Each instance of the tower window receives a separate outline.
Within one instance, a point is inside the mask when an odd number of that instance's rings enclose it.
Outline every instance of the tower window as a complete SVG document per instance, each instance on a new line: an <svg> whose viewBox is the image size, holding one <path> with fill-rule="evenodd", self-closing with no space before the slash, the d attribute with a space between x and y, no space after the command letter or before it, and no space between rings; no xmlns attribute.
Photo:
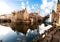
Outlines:
<svg viewBox="0 0 60 42"><path fill-rule="evenodd" d="M60 4L60 0L58 0L58 4Z"/></svg>

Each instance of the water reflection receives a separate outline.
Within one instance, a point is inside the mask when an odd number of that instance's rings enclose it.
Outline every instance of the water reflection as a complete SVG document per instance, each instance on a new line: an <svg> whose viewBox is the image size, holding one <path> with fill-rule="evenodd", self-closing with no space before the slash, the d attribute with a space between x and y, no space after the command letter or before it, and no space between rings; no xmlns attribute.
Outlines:
<svg viewBox="0 0 60 42"><path fill-rule="evenodd" d="M12 23L11 22L12 26L9 27L13 28L11 29L18 32L22 32L22 33L26 34L26 33L28 29L35 30L33 29L38 29L39 27L38 23L34 22L36 23L32 24L26 25L26 23L22 23L18 24L14 23L16 24Z"/></svg>
<svg viewBox="0 0 60 42"><path fill-rule="evenodd" d="M0 25L0 40L2 40L3 42L29 42L32 41L33 38L35 38L39 33L37 32L37 30L35 30L33 31L33 30L28 30L26 35L25 35L22 32L19 31L18 27L17 30L14 31L14 30L11 29L10 27L5 27L5 26L2 26ZM21 25L21 28L24 28L24 30L25 30L25 28L31 28L34 29L35 28L37 29L39 26L38 25L29 25L29 26L26 26L26 25ZM24 32L25 32L25 31Z"/></svg>

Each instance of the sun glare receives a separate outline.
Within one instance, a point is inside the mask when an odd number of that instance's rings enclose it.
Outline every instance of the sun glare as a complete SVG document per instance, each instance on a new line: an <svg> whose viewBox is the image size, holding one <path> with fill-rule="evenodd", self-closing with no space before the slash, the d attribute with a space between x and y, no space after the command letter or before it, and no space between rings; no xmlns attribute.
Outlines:
<svg viewBox="0 0 60 42"><path fill-rule="evenodd" d="M3 14L7 14L11 12L12 11L11 7L4 2L0 2L0 15Z"/></svg>

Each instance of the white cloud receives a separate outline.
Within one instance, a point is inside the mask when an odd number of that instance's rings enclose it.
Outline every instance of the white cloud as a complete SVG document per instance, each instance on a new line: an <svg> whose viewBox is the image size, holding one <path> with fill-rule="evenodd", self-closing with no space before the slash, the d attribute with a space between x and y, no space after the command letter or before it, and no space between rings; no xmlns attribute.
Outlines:
<svg viewBox="0 0 60 42"><path fill-rule="evenodd" d="M40 6L41 10L41 14L42 16L46 16L45 15L50 13L52 9L54 9L55 8L56 0L53 0L49 2L46 0L42 0L42 5ZM42 15L42 14L43 14L44 15Z"/></svg>
<svg viewBox="0 0 60 42"><path fill-rule="evenodd" d="M21 6L20 9L25 9L25 3L23 2L21 2Z"/></svg>
<svg viewBox="0 0 60 42"><path fill-rule="evenodd" d="M26 3L26 7L29 13L30 11L31 13L31 9L29 5L29 4L28 0Z"/></svg>
<svg viewBox="0 0 60 42"><path fill-rule="evenodd" d="M12 31L10 27L1 26L0 24L0 37L2 35L6 35L7 34L11 31Z"/></svg>
<svg viewBox="0 0 60 42"><path fill-rule="evenodd" d="M39 32L40 34L44 33L44 32L52 27L51 25L45 26L43 23L40 27L39 25Z"/></svg>
<svg viewBox="0 0 60 42"><path fill-rule="evenodd" d="M27 10L29 13L32 12L30 7L29 6L28 4L27 9Z"/></svg>
<svg viewBox="0 0 60 42"><path fill-rule="evenodd" d="M15 0L18 1L26 1L24 0Z"/></svg>
<svg viewBox="0 0 60 42"><path fill-rule="evenodd" d="M47 0L42 0L43 4L47 4Z"/></svg>
<svg viewBox="0 0 60 42"><path fill-rule="evenodd" d="M29 3L27 0L26 4L28 5Z"/></svg>
<svg viewBox="0 0 60 42"><path fill-rule="evenodd" d="M30 10L30 9L28 1L27 1L25 4L23 0L21 3L21 5L20 9L25 9L26 7L29 12Z"/></svg>
<svg viewBox="0 0 60 42"><path fill-rule="evenodd" d="M20 9L25 9L26 6L28 12L30 13L36 11L36 8L38 7L35 7L39 5L36 4L30 5L28 1L26 3L23 1L22 0Z"/></svg>
<svg viewBox="0 0 60 42"><path fill-rule="evenodd" d="M34 5L32 5L32 9L35 9Z"/></svg>
<svg viewBox="0 0 60 42"><path fill-rule="evenodd" d="M0 16L2 14L6 14L11 13L12 10L11 7L4 2L1 2L0 0Z"/></svg>

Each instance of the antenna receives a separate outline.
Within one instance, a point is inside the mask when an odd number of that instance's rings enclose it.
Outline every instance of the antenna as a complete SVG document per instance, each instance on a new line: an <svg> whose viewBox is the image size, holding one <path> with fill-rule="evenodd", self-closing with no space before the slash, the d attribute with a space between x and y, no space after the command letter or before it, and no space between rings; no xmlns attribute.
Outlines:
<svg viewBox="0 0 60 42"><path fill-rule="evenodd" d="M40 5L38 5L38 15L40 15Z"/></svg>
<svg viewBox="0 0 60 42"><path fill-rule="evenodd" d="M25 10L26 8L26 1L25 3Z"/></svg>
<svg viewBox="0 0 60 42"><path fill-rule="evenodd" d="M25 11L27 14L27 7L26 9L27 6L25 1Z"/></svg>

